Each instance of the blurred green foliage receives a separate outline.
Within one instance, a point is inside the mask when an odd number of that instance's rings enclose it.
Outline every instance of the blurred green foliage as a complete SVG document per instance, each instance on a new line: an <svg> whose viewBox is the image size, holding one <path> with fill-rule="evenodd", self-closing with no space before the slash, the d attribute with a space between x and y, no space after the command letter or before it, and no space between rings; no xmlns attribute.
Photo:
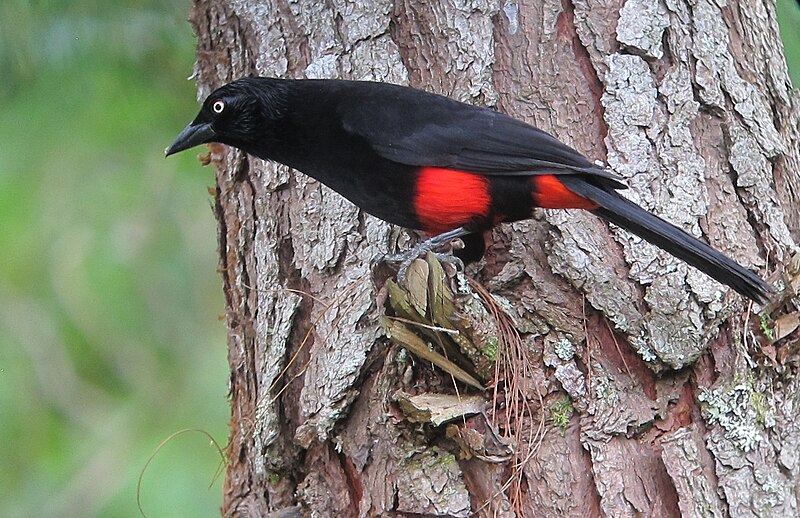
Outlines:
<svg viewBox="0 0 800 518"><path fill-rule="evenodd" d="M0 5L0 333L0 517L53 516L138 517L135 498L136 481L150 454L163 439L186 426L206 429L222 443L227 440L227 369L220 282L217 274L215 228L205 187L214 183L210 170L202 170L191 152L164 161L163 150L196 111L194 83L186 80L194 59L188 0L94 2L87 0L32 1L4 0ZM143 506L150 517L218 516L220 481L208 489L220 461L206 437L188 434L175 439L159 452L144 477ZM800 10L794 0L778 0L778 10L794 81L800 79Z"/></svg>
<svg viewBox="0 0 800 518"><path fill-rule="evenodd" d="M192 152L165 160L162 151L196 112L195 86L186 79L192 70L194 39L188 22L189 1L3 1L0 5L0 341L0 516L139 516L135 495L137 479L149 456L163 439L186 426L206 429L223 444L227 441L227 361L220 280L216 270L216 230L206 186L213 185L212 170L201 168ZM221 459L201 434L184 434L163 447L145 474L141 499L148 516L219 516L221 480L209 489Z"/></svg>
<svg viewBox="0 0 800 518"><path fill-rule="evenodd" d="M795 88L800 87L800 6L797 0L777 0L777 15L781 31L787 63L792 81Z"/></svg>

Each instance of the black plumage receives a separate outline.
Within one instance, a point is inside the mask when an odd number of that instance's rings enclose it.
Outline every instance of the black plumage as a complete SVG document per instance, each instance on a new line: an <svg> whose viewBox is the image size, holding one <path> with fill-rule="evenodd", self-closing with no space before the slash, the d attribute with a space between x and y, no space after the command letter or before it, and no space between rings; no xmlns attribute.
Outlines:
<svg viewBox="0 0 800 518"><path fill-rule="evenodd" d="M449 232L448 236L478 233L502 222L528 218L534 207L583 208L645 239L753 300L765 303L772 290L760 277L691 235L634 204L615 191L626 188L619 178L542 130L498 112L461 103L439 95L385 83L332 80L285 80L269 78L244 78L219 88L206 99L198 115L167 150L168 155L205 142L219 142L239 148L255 156L283 163L321 181L364 210L388 222L433 233Z"/></svg>

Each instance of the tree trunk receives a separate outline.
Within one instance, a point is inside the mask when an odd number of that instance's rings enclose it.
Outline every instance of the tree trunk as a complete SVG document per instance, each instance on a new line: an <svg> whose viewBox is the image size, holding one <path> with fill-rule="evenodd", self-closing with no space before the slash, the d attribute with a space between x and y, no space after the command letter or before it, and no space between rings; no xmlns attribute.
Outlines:
<svg viewBox="0 0 800 518"><path fill-rule="evenodd" d="M677 260L582 211L538 211L532 220L495 228L485 260L467 269L473 283L430 260L418 263L402 288L370 265L375 255L407 247L415 236L362 213L337 194L300 173L214 145L209 155L217 170L216 213L229 334L232 419L223 515L398 516L797 516L800 478L800 409L794 305L774 309L790 315L773 321L755 316L739 297ZM500 110L547 130L629 180L628 196L744 263L794 282L787 264L800 228L799 202L798 98L791 92L772 1L666 0L374 1L196 0L191 17L199 39L197 74L200 98L224 82L249 74L288 77L341 77L404 83ZM409 320L451 330L438 332Z"/></svg>

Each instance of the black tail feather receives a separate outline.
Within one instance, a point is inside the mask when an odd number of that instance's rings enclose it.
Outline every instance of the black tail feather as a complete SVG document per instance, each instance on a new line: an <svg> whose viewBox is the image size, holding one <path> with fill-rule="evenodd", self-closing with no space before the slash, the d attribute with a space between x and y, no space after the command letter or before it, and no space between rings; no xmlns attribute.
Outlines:
<svg viewBox="0 0 800 518"><path fill-rule="evenodd" d="M768 301L774 290L757 275L693 236L647 211L613 191L591 183L578 176L560 176L560 180L570 190L601 206L591 212L612 223L637 235L698 269L718 281L729 286L740 294L764 305Z"/></svg>

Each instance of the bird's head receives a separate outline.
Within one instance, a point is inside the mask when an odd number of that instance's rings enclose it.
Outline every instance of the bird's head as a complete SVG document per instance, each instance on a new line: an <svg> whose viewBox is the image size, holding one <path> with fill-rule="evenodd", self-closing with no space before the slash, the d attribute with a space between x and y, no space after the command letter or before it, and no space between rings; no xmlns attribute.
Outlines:
<svg viewBox="0 0 800 518"><path fill-rule="evenodd" d="M274 123L280 112L280 83L275 80L264 78L244 78L225 85L216 90L206 98L197 116L174 140L164 153L168 156L204 143L217 142L229 145L250 152Z"/></svg>

